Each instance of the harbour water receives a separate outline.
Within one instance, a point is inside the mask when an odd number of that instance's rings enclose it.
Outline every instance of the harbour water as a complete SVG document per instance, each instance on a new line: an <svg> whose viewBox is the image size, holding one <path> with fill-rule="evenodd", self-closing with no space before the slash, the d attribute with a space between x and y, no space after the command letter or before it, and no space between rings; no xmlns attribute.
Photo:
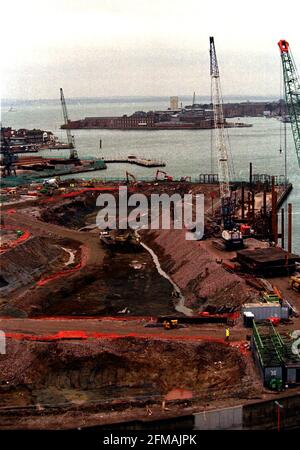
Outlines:
<svg viewBox="0 0 300 450"><path fill-rule="evenodd" d="M166 172L174 177L189 176L196 177L201 173L216 172L216 159L211 160L211 130L163 130L159 131L85 130L74 130L74 134L79 157L91 156L96 157L122 156L133 155L162 160L166 162ZM250 128L232 128L228 130L230 139L231 152L234 160L236 178L248 179L249 163L253 161L253 173L264 173L277 175L284 174L284 152L280 152L280 136L283 132L277 119L255 118L244 118L240 120L254 125ZM53 131L59 139L66 141L65 131L59 129L63 121L60 101L40 101L15 101L11 112L9 103L4 102L2 106L2 125L17 128L39 128ZM72 100L68 102L69 118L74 120L90 116L98 116L130 114L136 111L146 111L164 109L168 107L168 99L142 98L112 98L114 99ZM287 201L293 203L293 251L300 254L300 173L289 123L287 126L287 174L294 188ZM124 164L110 164L107 170L83 175L81 177L124 178L128 166ZM135 166L128 169L138 177L154 178L155 170ZM42 151L43 156L69 155L67 150ZM100 139L102 140L102 149L98 148ZM209 101L206 97L197 102ZM187 99L183 104L191 104ZM240 101L245 99L230 99Z"/></svg>

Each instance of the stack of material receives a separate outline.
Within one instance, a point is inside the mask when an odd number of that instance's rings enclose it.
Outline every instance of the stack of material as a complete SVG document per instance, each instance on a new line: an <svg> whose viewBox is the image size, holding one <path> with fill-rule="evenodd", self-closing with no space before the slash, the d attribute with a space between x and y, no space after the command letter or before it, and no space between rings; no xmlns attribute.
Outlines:
<svg viewBox="0 0 300 450"><path fill-rule="evenodd" d="M267 248L246 249L237 251L237 259L241 266L248 271L272 275L284 273L285 274L293 273L295 270L296 262L300 262L300 256L288 252L278 247L271 247Z"/></svg>

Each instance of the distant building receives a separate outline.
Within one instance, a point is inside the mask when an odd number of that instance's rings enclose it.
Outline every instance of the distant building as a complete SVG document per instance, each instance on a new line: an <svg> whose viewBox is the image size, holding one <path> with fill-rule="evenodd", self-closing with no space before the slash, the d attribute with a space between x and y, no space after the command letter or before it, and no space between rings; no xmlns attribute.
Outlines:
<svg viewBox="0 0 300 450"><path fill-rule="evenodd" d="M178 110L178 96L173 96L171 97L170 98L170 108L172 111L177 110Z"/></svg>

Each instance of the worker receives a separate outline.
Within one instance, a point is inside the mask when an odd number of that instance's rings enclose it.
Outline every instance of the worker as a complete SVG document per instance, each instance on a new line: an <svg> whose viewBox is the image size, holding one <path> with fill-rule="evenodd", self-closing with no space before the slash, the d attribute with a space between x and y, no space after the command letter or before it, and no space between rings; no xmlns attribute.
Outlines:
<svg viewBox="0 0 300 450"><path fill-rule="evenodd" d="M225 339L228 343L230 335L230 329L227 327L225 331L225 337L226 335Z"/></svg>

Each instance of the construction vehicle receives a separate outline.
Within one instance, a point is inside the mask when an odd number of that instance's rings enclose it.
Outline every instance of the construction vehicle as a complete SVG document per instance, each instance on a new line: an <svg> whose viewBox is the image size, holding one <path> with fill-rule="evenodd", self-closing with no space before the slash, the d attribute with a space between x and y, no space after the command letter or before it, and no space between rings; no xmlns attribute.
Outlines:
<svg viewBox="0 0 300 450"><path fill-rule="evenodd" d="M68 143L68 147L70 150L70 159L73 160L75 159L78 160L78 154L76 150L75 149L75 143L74 136L72 136L71 131L68 127L70 121L68 117L67 107L66 104L64 96L63 90L64 89L60 88L60 96L62 108L63 112L64 122L67 127L66 128L67 139Z"/></svg>
<svg viewBox="0 0 300 450"><path fill-rule="evenodd" d="M300 274L294 274L296 275L291 276L289 281L291 288L298 292L300 292Z"/></svg>
<svg viewBox="0 0 300 450"><path fill-rule="evenodd" d="M178 320L176 319L165 319L163 323L163 327L165 330L169 330L178 328Z"/></svg>
<svg viewBox="0 0 300 450"><path fill-rule="evenodd" d="M155 181L173 181L173 177L168 175L166 172L159 169L156 172ZM159 179L159 175L162 174L163 176L163 178L161 179Z"/></svg>
<svg viewBox="0 0 300 450"><path fill-rule="evenodd" d="M250 225L245 224L241 224L240 227L240 232L241 232L243 236L251 236L252 232L253 234L253 229L252 231Z"/></svg>
<svg viewBox="0 0 300 450"><path fill-rule="evenodd" d="M225 245L225 249L228 250L240 249L244 247L243 236L242 232L236 228L235 228L231 230L223 230L222 233L222 239Z"/></svg>
<svg viewBox="0 0 300 450"><path fill-rule="evenodd" d="M134 232L125 230L112 230L108 228L100 232L100 242L110 249L114 249L119 250L119 249L136 250L140 249L140 238Z"/></svg>
<svg viewBox="0 0 300 450"><path fill-rule="evenodd" d="M297 70L290 48L289 43L285 40L280 40L278 44L280 51L282 63L285 96L285 98L293 136L297 158L299 167L300 167L300 82Z"/></svg>
<svg viewBox="0 0 300 450"><path fill-rule="evenodd" d="M215 144L218 162L218 175L220 191L221 207L221 219L223 231L222 234L222 239L225 245L225 249L230 249L239 247L243 247L243 235L235 226L233 219L233 214L235 207L235 203L232 198L230 187L229 151L230 151L228 136L225 130L225 122L223 108L223 103L220 79L220 75L215 47L214 38L210 36L210 65L211 87L211 93L214 116Z"/></svg>

